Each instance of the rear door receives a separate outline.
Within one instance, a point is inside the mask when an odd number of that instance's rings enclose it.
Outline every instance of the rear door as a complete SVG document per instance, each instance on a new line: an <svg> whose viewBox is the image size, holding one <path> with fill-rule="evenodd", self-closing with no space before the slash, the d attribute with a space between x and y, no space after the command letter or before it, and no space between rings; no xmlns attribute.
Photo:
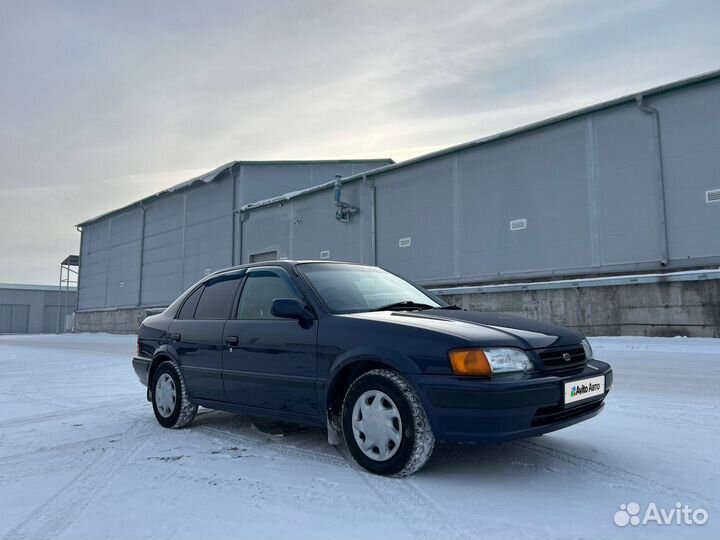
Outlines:
<svg viewBox="0 0 720 540"><path fill-rule="evenodd" d="M225 391L229 401L248 406L309 416L318 416L318 403L316 390L317 374L317 321L301 321L274 317L271 313L272 301L279 298L296 298L304 300L284 268L268 266L249 269L241 292L235 318L229 319L224 329L223 375Z"/></svg>
<svg viewBox="0 0 720 540"><path fill-rule="evenodd" d="M179 311L176 319L171 323L169 331L175 349L178 355L190 397L219 401L225 401L225 393L222 381L222 370L223 328L232 310L242 274L233 274L219 277L207 282L190 294Z"/></svg>

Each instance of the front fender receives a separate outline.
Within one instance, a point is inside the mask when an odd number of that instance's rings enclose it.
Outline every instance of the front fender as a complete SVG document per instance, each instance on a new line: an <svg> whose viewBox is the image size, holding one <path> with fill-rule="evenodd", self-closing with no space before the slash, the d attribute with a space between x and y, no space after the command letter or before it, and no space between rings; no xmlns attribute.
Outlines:
<svg viewBox="0 0 720 540"><path fill-rule="evenodd" d="M410 358L402 354L395 350L385 347L361 345L345 351L334 359L331 364L328 371L328 381L332 381L341 370L351 364L366 360L375 360L383 363L402 374L417 374L421 373L419 366Z"/></svg>

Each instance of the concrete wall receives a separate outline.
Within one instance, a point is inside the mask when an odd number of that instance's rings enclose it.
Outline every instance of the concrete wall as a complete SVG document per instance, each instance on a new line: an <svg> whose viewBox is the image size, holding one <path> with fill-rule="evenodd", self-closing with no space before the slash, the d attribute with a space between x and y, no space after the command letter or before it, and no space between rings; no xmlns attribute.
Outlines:
<svg viewBox="0 0 720 540"><path fill-rule="evenodd" d="M58 309L60 309L60 330L65 328L66 301L64 290L58 299L57 287L47 286L0 285L0 333L54 333L56 329ZM67 297L67 314L72 314L75 310L77 295L76 291L71 290Z"/></svg>
<svg viewBox="0 0 720 540"><path fill-rule="evenodd" d="M95 310L96 311L77 312L75 316L75 332L105 332L123 334L136 334L143 319L148 316L158 311L141 308L127 308L125 309Z"/></svg>
<svg viewBox="0 0 720 540"><path fill-rule="evenodd" d="M507 313L555 323L574 328L590 336L611 336L624 335L659 336L720 337L720 278L710 280L611 285L592 287L572 287L549 289L532 289L533 284L528 284L528 290L517 290L506 292L477 292L458 294L444 293L439 296L448 302L470 310Z"/></svg>
<svg viewBox="0 0 720 540"><path fill-rule="evenodd" d="M720 278L706 280L668 281L634 284L611 284L600 286L568 286L549 289L539 288L542 284L525 283L525 290L514 290L506 292L492 291L493 286L480 287L487 292L451 293L446 289L439 295L448 302L469 310L506 313L554 323L574 328L590 336L616 336L620 335L712 337L720 337ZM76 313L76 332L92 332L136 333L143 318L157 311L134 308Z"/></svg>

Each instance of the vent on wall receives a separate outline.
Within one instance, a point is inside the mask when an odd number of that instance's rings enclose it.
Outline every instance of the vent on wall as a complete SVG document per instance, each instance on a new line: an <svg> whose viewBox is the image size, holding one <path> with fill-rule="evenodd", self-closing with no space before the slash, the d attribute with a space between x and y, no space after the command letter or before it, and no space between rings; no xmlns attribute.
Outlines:
<svg viewBox="0 0 720 540"><path fill-rule="evenodd" d="M519 219L513 220L510 221L510 230L512 231L526 229L527 227L527 221L524 217L523 219Z"/></svg>
<svg viewBox="0 0 720 540"><path fill-rule="evenodd" d="M330 257L330 251L328 250L324 250L320 252L320 258L323 259L329 259Z"/></svg>
<svg viewBox="0 0 720 540"><path fill-rule="evenodd" d="M410 247L411 245L411 237L407 237L405 238L400 238L398 242L399 247L401 248L406 247Z"/></svg>
<svg viewBox="0 0 720 540"><path fill-rule="evenodd" d="M720 189L716 189L712 190L706 191L706 203L720 202Z"/></svg>

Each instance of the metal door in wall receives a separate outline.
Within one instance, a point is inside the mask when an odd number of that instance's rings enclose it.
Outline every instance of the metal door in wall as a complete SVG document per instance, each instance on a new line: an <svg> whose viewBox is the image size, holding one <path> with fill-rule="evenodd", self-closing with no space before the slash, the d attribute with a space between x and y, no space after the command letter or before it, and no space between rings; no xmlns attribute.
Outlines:
<svg viewBox="0 0 720 540"><path fill-rule="evenodd" d="M273 261L277 260L278 256L277 251L270 251L266 252L252 254L249 257L249 263L264 262Z"/></svg>
<svg viewBox="0 0 720 540"><path fill-rule="evenodd" d="M15 304L0 304L0 333L28 333L29 329L29 305Z"/></svg>

